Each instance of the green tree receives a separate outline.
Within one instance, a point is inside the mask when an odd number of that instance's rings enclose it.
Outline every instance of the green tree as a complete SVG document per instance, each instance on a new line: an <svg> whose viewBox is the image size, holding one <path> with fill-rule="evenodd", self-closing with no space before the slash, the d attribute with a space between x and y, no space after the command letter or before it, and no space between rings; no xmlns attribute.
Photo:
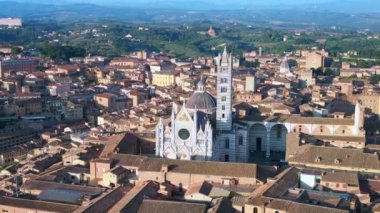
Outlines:
<svg viewBox="0 0 380 213"><path fill-rule="evenodd" d="M320 76L324 75L322 68L321 69L320 67L316 69L314 68L311 69L313 73L313 76Z"/></svg>
<svg viewBox="0 0 380 213"><path fill-rule="evenodd" d="M374 84L379 84L380 79L380 75L376 74L372 75L370 78L370 82Z"/></svg>
<svg viewBox="0 0 380 213"><path fill-rule="evenodd" d="M334 74L332 69L328 68L326 69L325 70L323 74L326 76L332 76Z"/></svg>
<svg viewBox="0 0 380 213"><path fill-rule="evenodd" d="M70 58L75 57L81 57L85 56L86 52L86 50L80 47L66 46L57 45L45 44L42 49L42 54L45 56L49 57L54 60L59 59L68 61Z"/></svg>
<svg viewBox="0 0 380 213"><path fill-rule="evenodd" d="M16 55L20 54L21 52L22 54L22 49L20 47L14 46L11 48L11 54Z"/></svg>
<svg viewBox="0 0 380 213"><path fill-rule="evenodd" d="M295 67L297 67L298 66L297 61L293 59L289 59L288 62L290 68Z"/></svg>

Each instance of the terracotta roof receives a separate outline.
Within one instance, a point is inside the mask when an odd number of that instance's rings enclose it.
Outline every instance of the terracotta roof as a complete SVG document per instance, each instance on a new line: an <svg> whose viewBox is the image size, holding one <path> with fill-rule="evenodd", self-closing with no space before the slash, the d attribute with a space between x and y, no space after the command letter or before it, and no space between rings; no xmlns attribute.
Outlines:
<svg viewBox="0 0 380 213"><path fill-rule="evenodd" d="M257 178L257 165L255 164L236 163L224 162L202 161L195 161L175 160L159 158L151 158L132 155L122 154L115 154L111 156L111 159L117 159L119 165L124 166L134 166L139 167L139 170L144 171L161 171L162 165L169 165L169 172L180 173L199 174L212 175L225 176Z"/></svg>
<svg viewBox="0 0 380 213"><path fill-rule="evenodd" d="M126 194L115 204L112 207L108 212L137 212L144 198L149 197L155 197L156 195L156 190L154 187L154 183L152 182L144 182L146 183L139 184L135 186Z"/></svg>
<svg viewBox="0 0 380 213"><path fill-rule="evenodd" d="M363 150L343 148L331 147L307 146L303 152L292 157L288 160L290 164L294 164L301 165L305 164L319 166L324 165L338 167L342 169L342 171L345 167L352 168L358 170L367 169L376 170L380 171L380 165L379 158L378 154L364 153Z"/></svg>
<svg viewBox="0 0 380 213"><path fill-rule="evenodd" d="M322 181L330 182L345 183L346 183L351 186L359 186L359 180L358 175L357 173L347 172L326 172L322 177Z"/></svg>
<svg viewBox="0 0 380 213"><path fill-rule="evenodd" d="M149 157L136 155L117 154L116 154L114 154L110 156L110 158L115 160L117 164L124 166L133 167L138 167Z"/></svg>
<svg viewBox="0 0 380 213"><path fill-rule="evenodd" d="M282 210L286 212L299 213L309 212L310 213L316 213L320 212L327 213L348 213L351 211L341 209L325 207L324 206L307 204L303 203L293 202L295 201L284 200L274 199L265 207L278 210Z"/></svg>
<svg viewBox="0 0 380 213"><path fill-rule="evenodd" d="M26 180L22 187L23 189L28 191L37 190L43 191L44 190L51 189L55 189L70 190L80 192L86 195L91 196L95 196L101 194L104 190L101 188L97 187L93 187L77 185L66 184L53 182L36 180Z"/></svg>
<svg viewBox="0 0 380 213"><path fill-rule="evenodd" d="M221 162L201 161L192 161L174 160L153 158L149 158L144 161L140 167L140 171L160 171L163 164L169 165L169 172L178 173L198 174L211 175L224 176L243 177L256 178L256 164L232 163Z"/></svg>
<svg viewBox="0 0 380 213"><path fill-rule="evenodd" d="M189 186L187 190L185 195L190 195L195 193L199 193L207 196L209 195L213 187L213 185L205 181L202 182L193 184L192 184Z"/></svg>
<svg viewBox="0 0 380 213"><path fill-rule="evenodd" d="M114 95L110 93L102 93L94 95L97 97L106 98L111 98L115 96L116 95Z"/></svg>
<svg viewBox="0 0 380 213"><path fill-rule="evenodd" d="M106 212L117 202L124 196L127 194L130 189L131 188L123 187L118 187L109 193L99 198L99 200L94 201L93 205L87 206L83 206L79 208L76 212L86 213L99 212Z"/></svg>
<svg viewBox="0 0 380 213"><path fill-rule="evenodd" d="M289 188L292 188L296 186L299 182L299 170L293 167L289 169L285 171L284 171L283 175L281 175L274 177L275 181L263 194L264 196L269 197L279 197L283 195Z"/></svg>
<svg viewBox="0 0 380 213"><path fill-rule="evenodd" d="M215 205L206 212L210 213L226 213L237 212L233 207L231 201L227 198L223 197L212 201L215 202Z"/></svg>
<svg viewBox="0 0 380 213"><path fill-rule="evenodd" d="M47 212L52 212L69 213L74 211L78 206L74 205L57 203L43 201L35 200L30 200L17 198L9 197L0 197L0 206L9 206L31 210L35 210Z"/></svg>
<svg viewBox="0 0 380 213"><path fill-rule="evenodd" d="M179 213L177 212L186 213L205 213L207 209L207 204L203 203L194 203L179 201L172 201L156 200L152 200L144 199L142 203L137 212L138 213L163 213L161 212L170 213Z"/></svg>
<svg viewBox="0 0 380 213"><path fill-rule="evenodd" d="M338 212L350 212L347 210L337 209L339 208L346 208L346 203L342 204L341 194L332 194L323 192L301 190L301 196L291 198L285 194L290 190L288 189L293 189L299 185L299 176L300 170L294 167L290 167L265 184L261 186L252 193L246 204L256 206L261 206L265 205L266 209L278 210L286 212L298 213L309 212L329 212L333 213ZM312 200L319 203L318 205L306 203Z"/></svg>
<svg viewBox="0 0 380 213"><path fill-rule="evenodd" d="M116 175L118 176L122 174L127 172L128 170L120 166L117 166L110 170L111 173Z"/></svg>
<svg viewBox="0 0 380 213"><path fill-rule="evenodd" d="M100 155L100 157L107 157L115 151L115 150L124 139L125 141L126 135L127 134L117 134L119 135L115 135L108 137L107 137L101 142L104 142L105 146Z"/></svg>
<svg viewBox="0 0 380 213"><path fill-rule="evenodd" d="M260 186L252 193L248 199L247 204L257 205L261 205L262 204L268 199L263 196L270 197L278 197L282 195L288 188L293 187L297 184L299 179L298 177L299 169L295 168L296 167L292 167L285 170L272 179L271 181L265 184Z"/></svg>

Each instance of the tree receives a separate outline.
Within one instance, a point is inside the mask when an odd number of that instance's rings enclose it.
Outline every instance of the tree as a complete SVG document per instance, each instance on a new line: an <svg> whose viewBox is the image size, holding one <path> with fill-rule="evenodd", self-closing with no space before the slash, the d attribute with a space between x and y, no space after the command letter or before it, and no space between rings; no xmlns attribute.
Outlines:
<svg viewBox="0 0 380 213"><path fill-rule="evenodd" d="M255 61L249 61L241 60L241 64L245 67L249 68L251 67L255 68L260 67L260 63L257 58Z"/></svg>
<svg viewBox="0 0 380 213"><path fill-rule="evenodd" d="M328 68L324 71L323 75L324 74L326 76L332 76L334 74L332 69Z"/></svg>
<svg viewBox="0 0 380 213"><path fill-rule="evenodd" d="M313 72L313 76L322 76L323 75L323 71L322 68L318 67L320 68L314 69L316 68L311 68L312 72Z"/></svg>
<svg viewBox="0 0 380 213"><path fill-rule="evenodd" d="M290 68L295 67L299 66L298 65L297 61L293 59L289 59L288 62Z"/></svg>
<svg viewBox="0 0 380 213"><path fill-rule="evenodd" d="M380 80L380 75L376 74L372 75L370 78L370 82L373 84L378 84Z"/></svg>
<svg viewBox="0 0 380 213"><path fill-rule="evenodd" d="M55 59L60 59L68 61L70 58L75 57L84 57L86 53L86 50L80 47L66 46L57 45L45 44L42 49L42 53L43 55L51 58L52 59L57 60Z"/></svg>
<svg viewBox="0 0 380 213"><path fill-rule="evenodd" d="M22 49L20 47L14 46L11 48L11 54L16 55L20 54L21 52L22 54Z"/></svg>

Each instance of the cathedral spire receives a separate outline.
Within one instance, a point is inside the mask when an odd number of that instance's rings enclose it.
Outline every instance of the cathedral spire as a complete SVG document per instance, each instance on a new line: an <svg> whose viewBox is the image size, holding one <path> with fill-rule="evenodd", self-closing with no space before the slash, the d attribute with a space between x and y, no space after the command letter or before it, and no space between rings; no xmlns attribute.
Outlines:
<svg viewBox="0 0 380 213"><path fill-rule="evenodd" d="M228 63L228 57L227 48L225 45L224 50L222 56L222 63Z"/></svg>

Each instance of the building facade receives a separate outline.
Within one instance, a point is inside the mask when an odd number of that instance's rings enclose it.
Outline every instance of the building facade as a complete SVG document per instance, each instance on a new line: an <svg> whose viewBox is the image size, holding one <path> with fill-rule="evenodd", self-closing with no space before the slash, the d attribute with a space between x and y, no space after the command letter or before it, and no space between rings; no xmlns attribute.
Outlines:
<svg viewBox="0 0 380 213"><path fill-rule="evenodd" d="M331 146L335 146L334 141L345 141L349 145L353 143L366 143L360 140L366 136L363 127L364 113L359 103L355 107L354 116L342 118L304 117L297 115L272 115L268 116L245 114L250 116L237 117L232 114L232 56L225 51L216 58L217 70L217 93L216 104L213 97L206 91L202 79L198 85L198 89L180 109L174 104L170 122L166 125L161 120L156 129L156 156L174 159L191 159L224 161L247 162L259 152L265 152L266 157L270 158L271 152L286 152L286 137L288 133L297 132L321 138Z"/></svg>

